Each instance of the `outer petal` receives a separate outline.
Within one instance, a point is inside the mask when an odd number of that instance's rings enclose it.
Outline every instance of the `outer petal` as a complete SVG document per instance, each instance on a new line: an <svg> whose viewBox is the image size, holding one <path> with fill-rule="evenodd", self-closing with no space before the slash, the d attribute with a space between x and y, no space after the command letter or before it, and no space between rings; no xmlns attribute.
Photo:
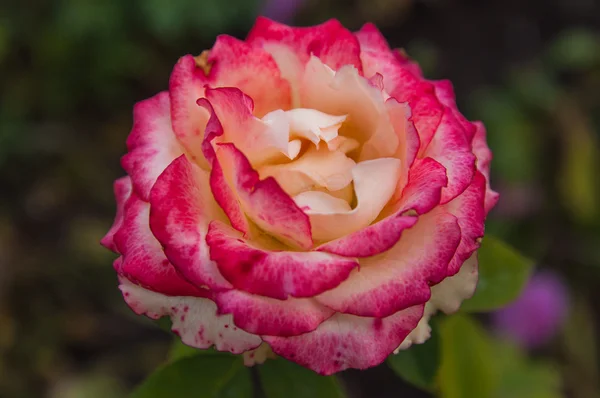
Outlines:
<svg viewBox="0 0 600 398"><path fill-rule="evenodd" d="M481 173L477 172L470 186L460 195L444 206L446 210L457 217L459 225L461 229L461 241L453 259L448 268L448 275L453 275L457 273L465 260L470 257L480 246L479 242L484 234L484 224L485 218L484 199L486 191L486 182L485 178Z"/></svg>
<svg viewBox="0 0 600 398"><path fill-rule="evenodd" d="M201 152L202 144L204 136L203 132L209 118L209 113L195 102L204 95L204 86L211 82L204 69L205 61L202 57L194 57L189 54L179 59L172 72L169 83L169 93L171 110L172 128L177 138L192 160L204 168L209 168L209 164Z"/></svg>
<svg viewBox="0 0 600 398"><path fill-rule="evenodd" d="M232 144L217 144L217 156L218 162L223 171L223 178L237 195L245 214L261 228L265 231L285 241L305 249L309 248L313 245L310 230L310 223L308 217L281 188L272 177L260 180L257 172L253 169L245 156ZM225 185L221 182L219 186Z"/></svg>
<svg viewBox="0 0 600 398"><path fill-rule="evenodd" d="M373 71L386 64L393 68L397 63L409 71L415 76L422 77L422 73L417 63L410 60L402 50L391 50L385 38L379 31L376 26L371 23L366 23L359 31L354 33L358 39L361 47L361 52L368 53L368 57L363 58L363 67L367 76L373 76ZM370 63L371 58L374 58L378 61L374 64ZM381 72L385 72L384 68ZM394 63L391 62L393 59Z"/></svg>
<svg viewBox="0 0 600 398"><path fill-rule="evenodd" d="M211 259L216 261L222 274L232 283L235 288L251 293L284 300L289 296L300 297L310 297L337 286L348 277L351 270L358 266L358 261L326 253L314 252L269 251L252 244L241 238L241 234L230 227L217 221L210 224L207 240L211 254Z"/></svg>
<svg viewBox="0 0 600 398"><path fill-rule="evenodd" d="M499 198L499 194L491 189L490 184L490 165L492 158L492 154L486 142L486 133L484 125L480 122L474 122L476 130L473 140L473 151L477 158L477 169L486 177L486 190L485 205L486 215L495 205Z"/></svg>
<svg viewBox="0 0 600 398"><path fill-rule="evenodd" d="M449 80L441 80L433 82L436 94L440 102L449 109L450 109L457 121L462 125L466 135L467 141L471 142L475 133L476 127L473 123L469 122L460 112L457 107L454 90L452 84Z"/></svg>
<svg viewBox="0 0 600 398"><path fill-rule="evenodd" d="M171 163L158 179L151 193L151 200L150 225L154 234L164 248L165 254L181 274L198 286L207 286L213 290L222 290L232 287L220 274L215 263L210 258L209 250L205 240L209 222L215 219L225 220L226 218L215 201L210 191L209 178L208 173L189 161L183 155Z"/></svg>
<svg viewBox="0 0 600 398"><path fill-rule="evenodd" d="M327 375L349 368L365 369L382 363L385 359L405 338L417 325L423 313L423 304L396 313L388 318L366 318L349 315L337 314L320 325L315 331L298 336L290 337L263 336L264 340L269 343L275 353L311 369L320 374Z"/></svg>
<svg viewBox="0 0 600 398"><path fill-rule="evenodd" d="M460 124L453 115L451 110L447 108L441 121L431 142L424 152L423 156L433 158L444 166L447 170L448 182L448 186L442 190L441 203L446 203L454 198L464 191L470 184L475 171L475 156L472 151L471 144L467 139L464 128Z"/></svg>
<svg viewBox="0 0 600 398"><path fill-rule="evenodd" d="M384 317L411 306L425 303L430 297L430 284L439 282L445 277L448 264L455 252L460 240L460 229L455 217L443 211L435 211L419 218L416 225L403 233L402 239L391 249L377 256L360 259L360 270L353 271L348 279L336 288L316 297L320 302L337 311L362 316Z"/></svg>
<svg viewBox="0 0 600 398"><path fill-rule="evenodd" d="M133 192L125 206L122 225L113 237L118 250L122 255L122 260L114 263L118 273L151 290L171 296L197 296L202 295L201 291L180 276L166 258L159 243L153 235L149 227L149 217L150 205L137 197Z"/></svg>
<svg viewBox="0 0 600 398"><path fill-rule="evenodd" d="M245 352L243 355L244 365L247 366L252 366L256 364L261 364L265 362L268 358L275 359L276 357L269 345L263 342L259 347L253 350Z"/></svg>
<svg viewBox="0 0 600 398"><path fill-rule="evenodd" d="M281 77L277 64L269 53L260 48L226 35L221 35L217 39L207 59L210 66L209 78L216 83L213 87L236 87L252 98L254 102L254 114L260 117L271 111L278 109L288 110L291 105L290 87L288 82Z"/></svg>
<svg viewBox="0 0 600 398"><path fill-rule="evenodd" d="M159 318L163 316L170 316L172 323L172 331L180 335L183 343L196 348L205 349L214 345L218 351L229 351L236 354L258 347L261 343L261 337L250 334L236 327L233 323L231 315L218 315L216 305L209 298L195 297L168 297L145 289L131 282L125 278L120 278L120 288L127 303L136 314L144 314L153 319Z"/></svg>
<svg viewBox="0 0 600 398"><path fill-rule="evenodd" d="M114 242L114 236L121 226L123 221L125 204L132 191L132 185L129 175L115 180L113 187L116 203L116 215L113 224L107 233L100 242L103 246L117 254L117 248Z"/></svg>
<svg viewBox="0 0 600 398"><path fill-rule="evenodd" d="M381 34L374 25L368 24L355 34L361 45L361 58L366 77L370 78L379 72L383 77L383 86L390 95L400 102L408 102L412 111L412 118L420 137L422 150L428 145L432 138L443 115L444 107L436 96L435 87L423 79L418 68L401 54L392 52Z"/></svg>
<svg viewBox="0 0 600 398"><path fill-rule="evenodd" d="M430 318L437 312L437 308L431 304L431 302L426 303L424 308L423 315L418 324L410 333L406 338L392 353L397 354L400 350L404 350L410 347L414 344L422 344L428 340L431 336L431 328L429 324Z"/></svg>
<svg viewBox="0 0 600 398"><path fill-rule="evenodd" d="M215 294L215 300L219 309L219 314L232 314L235 324L239 327L253 334L279 336L294 336L309 332L315 329L324 321L333 315L335 312L323 306L313 299L299 298L289 298L285 300L280 300L259 296L236 290Z"/></svg>
<svg viewBox="0 0 600 398"><path fill-rule="evenodd" d="M456 312L464 300L470 298L474 294L478 280L477 263L477 257L474 253L473 256L466 261L458 274L447 278L431 288L431 298L425 306L424 314L418 325L394 352L396 354L401 350L407 349L414 344L422 344L430 338L431 334L431 328L429 325L429 320L439 309L448 314Z"/></svg>
<svg viewBox="0 0 600 398"><path fill-rule="evenodd" d="M276 44L286 46L302 63L306 63L311 55L317 56L326 64L333 69L338 69L345 65L351 65L362 72L362 66L360 60L360 48L357 40L339 21L332 19L322 24L311 27L292 27L272 21L260 16L245 41L255 46L263 46L269 50L268 44ZM276 54L274 58L280 63Z"/></svg>
<svg viewBox="0 0 600 398"><path fill-rule="evenodd" d="M134 122L132 131L127 140L128 153L121 159L121 164L131 178L135 190L143 200L148 201L151 189L160 173L176 158L182 154L183 150L176 137L171 126L171 116L169 96L168 92L163 92L153 97L140 102L134 107L133 116Z"/></svg>
<svg viewBox="0 0 600 398"><path fill-rule="evenodd" d="M456 312L464 300L473 296L478 282L478 268L477 253L473 253L470 258L465 261L460 270L456 275L446 278L440 283L431 288L431 295L430 304L448 314Z"/></svg>

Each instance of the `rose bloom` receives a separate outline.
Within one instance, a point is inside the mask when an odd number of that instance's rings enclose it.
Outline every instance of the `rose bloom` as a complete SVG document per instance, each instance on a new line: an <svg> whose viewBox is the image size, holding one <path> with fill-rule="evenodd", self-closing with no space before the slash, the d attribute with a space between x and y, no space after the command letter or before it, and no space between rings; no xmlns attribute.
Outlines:
<svg viewBox="0 0 600 398"><path fill-rule="evenodd" d="M457 109L451 84L447 81L427 81L416 64L399 51L391 50L379 31L369 23L353 34L334 19L316 27L294 28L260 17L244 42L226 35L218 37L213 47L196 57L187 54L175 64L168 90L135 105L133 126L121 164L128 174L114 183L118 215L101 244L121 255L113 262L126 303L137 313L153 318L170 316L173 330L186 345L244 354L246 364L261 362L274 353L325 375L349 368L366 368L380 364L392 352L426 340L429 336L428 320L435 311L454 312L474 291L477 280L476 250L483 235L485 215L498 199L489 186L490 153L482 123L467 121Z"/></svg>

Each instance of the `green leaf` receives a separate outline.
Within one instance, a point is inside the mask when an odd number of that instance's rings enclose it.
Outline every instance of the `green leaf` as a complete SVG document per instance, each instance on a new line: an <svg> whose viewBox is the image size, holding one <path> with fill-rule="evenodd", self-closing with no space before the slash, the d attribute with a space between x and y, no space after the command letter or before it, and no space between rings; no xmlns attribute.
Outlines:
<svg viewBox="0 0 600 398"><path fill-rule="evenodd" d="M168 356L168 362L174 362L184 358L199 355L205 355L228 356L233 356L228 352L224 352L218 351L211 347L211 348L202 350L194 347L191 347L181 342L181 339L176 336L170 348Z"/></svg>
<svg viewBox="0 0 600 398"><path fill-rule="evenodd" d="M466 314L456 314L441 321L442 361L439 372L438 385L441 398L462 398L466 397L489 398L561 398L561 380L557 367L547 362L531 359L514 344L492 339L481 325Z"/></svg>
<svg viewBox="0 0 600 398"><path fill-rule="evenodd" d="M558 398L562 397L560 375L557 368L550 364L544 362L531 360L513 344L506 342L495 342L493 349L494 351L495 365L498 369L499 385L494 397L502 398L504 397L517 398Z"/></svg>
<svg viewBox="0 0 600 398"><path fill-rule="evenodd" d="M530 275L533 264L530 260L524 257L507 244L491 236L486 236L478 252L479 266L479 279L476 292L472 298L462 303L461 310L469 312L480 312L489 311L503 307L518 297Z"/></svg>
<svg viewBox="0 0 600 398"><path fill-rule="evenodd" d="M198 355L191 357L186 357L166 365L155 372L132 394L131 398L163 398L181 397L210 398L252 398L253 389L250 372L243 364L239 357L216 355Z"/></svg>
<svg viewBox="0 0 600 398"><path fill-rule="evenodd" d="M424 390L433 391L435 386L436 377L440 362L440 344L437 325L432 325L432 336L423 344L412 345L409 349L400 351L399 353L388 357L387 362L390 367L401 377L408 382Z"/></svg>
<svg viewBox="0 0 600 398"><path fill-rule="evenodd" d="M578 29L565 30L557 37L549 48L549 64L558 69L580 69L591 68L600 61L599 51L600 49L600 38L592 30Z"/></svg>
<svg viewBox="0 0 600 398"><path fill-rule="evenodd" d="M164 316L154 321L157 326L161 329L169 333L171 333L171 329L172 325L171 319L167 316Z"/></svg>
<svg viewBox="0 0 600 398"><path fill-rule="evenodd" d="M442 359L439 371L438 385L441 398L463 398L467 397L480 398L493 398L497 385L497 374L494 368L494 356L490 340L481 326L465 314L457 314L446 318L440 323L442 348Z"/></svg>
<svg viewBox="0 0 600 398"><path fill-rule="evenodd" d="M303 398L307 397L314 398L343 398L345 395L340 386L337 380L334 376L320 376L312 371L291 362L281 359L267 361L258 368L260 378L266 397L267 398Z"/></svg>

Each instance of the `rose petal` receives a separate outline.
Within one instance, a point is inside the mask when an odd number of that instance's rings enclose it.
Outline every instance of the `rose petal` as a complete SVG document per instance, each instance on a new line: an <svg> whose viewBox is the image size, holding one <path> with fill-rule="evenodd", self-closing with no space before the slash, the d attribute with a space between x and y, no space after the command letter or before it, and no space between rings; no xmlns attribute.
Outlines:
<svg viewBox="0 0 600 398"><path fill-rule="evenodd" d="M351 270L358 266L358 261L326 253L314 252L271 251L244 239L240 233L225 224L215 221L210 224L209 231L206 239L209 246L212 260L216 261L222 274L230 281L235 288L251 293L283 300L289 296L298 297L310 297L337 286L348 277Z"/></svg>
<svg viewBox="0 0 600 398"><path fill-rule="evenodd" d="M148 201L151 188L160 174L172 161L183 153L182 148L177 139L171 126L171 116L169 96L168 92L163 92L153 97L137 103L133 112L133 128L127 140L128 153L121 160L122 166L131 178L135 190L143 200Z"/></svg>
<svg viewBox="0 0 600 398"><path fill-rule="evenodd" d="M484 235L484 226L485 216L484 201L486 185L485 177L477 171L472 182L464 192L444 206L446 210L457 217L459 225L461 229L461 241L453 259L448 268L448 276L456 274L459 270L464 261L472 255L474 251L478 249L480 245L479 241Z"/></svg>
<svg viewBox="0 0 600 398"><path fill-rule="evenodd" d="M385 208L380 215L381 220L361 230L325 244L317 248L317 250L353 257L367 257L376 255L389 249L399 240L404 230L411 227L417 222L417 218L412 215L406 215L410 210L414 211L418 214L425 214L439 204L442 189L447 183L446 172L445 168L431 158L417 159L410 171L408 183L400 193L396 192L397 199L392 199L390 204Z"/></svg>
<svg viewBox="0 0 600 398"><path fill-rule="evenodd" d="M165 254L181 274L197 286L207 286L213 290L221 290L231 288L230 284L220 274L215 263L210 258L209 249L205 240L209 222L216 219L221 220L227 220L213 198L210 189L208 173L189 161L183 154L171 163L159 177L151 193L150 228L164 248Z"/></svg>
<svg viewBox="0 0 600 398"><path fill-rule="evenodd" d="M397 202L392 205L390 209L393 213L399 212L403 213L409 210L413 210L418 214L425 214L440 203L443 188L447 186L448 180L445 167L431 158L417 159L410 170L407 184L398 196Z"/></svg>
<svg viewBox="0 0 600 398"><path fill-rule="evenodd" d="M133 192L125 205L123 221L121 226L114 236L114 242L122 256L121 261L115 264L118 273L151 290L168 295L177 295L196 296L201 295L201 291L179 275L165 256L159 243L153 235L149 226L149 220L150 204L141 200Z"/></svg>
<svg viewBox="0 0 600 398"><path fill-rule="evenodd" d="M254 115L260 117L276 109L289 109L291 105L290 87L288 82L281 77L279 69L273 58L267 51L227 35L220 35L211 49L207 60L210 65L210 78L218 84L212 87L236 87L253 99L254 105Z"/></svg>
<svg viewBox="0 0 600 398"><path fill-rule="evenodd" d="M293 337L263 336L264 340L269 343L276 354L309 368L322 375L329 375L348 368L363 369L378 365L394 350L417 325L423 313L423 304L399 312L387 318L366 318L349 315L337 314L321 324L315 331Z"/></svg>
<svg viewBox="0 0 600 398"><path fill-rule="evenodd" d="M422 78L419 68L400 53L391 51L385 39L373 24L366 24L360 31L355 34L361 45L361 59L366 76L371 77L378 73L383 76L383 84L385 91L399 102L408 102L412 111L412 118L420 137L422 150L428 145L432 138L443 115L444 107L437 98L434 86Z"/></svg>
<svg viewBox="0 0 600 398"><path fill-rule="evenodd" d="M246 332L236 327L233 323L231 315L218 315L215 303L208 298L194 297L169 297L145 289L136 285L125 278L120 278L120 288L127 303L136 314L144 314L153 319L157 319L163 316L169 316L172 321L172 330L181 337L182 342L187 345L205 350L213 345L218 351L229 351L235 354L239 354L245 351L254 349L260 345L262 341L260 337Z"/></svg>
<svg viewBox="0 0 600 398"><path fill-rule="evenodd" d="M321 192L308 191L296 196L294 199L310 218L313 239L320 241L329 241L357 231L366 227L374 221L391 197L400 173L400 160L392 158L382 158L358 163L352 170L354 185L357 201L356 207L350 211L348 208L332 207L332 201L337 199ZM323 200L329 198L332 200Z"/></svg>
<svg viewBox="0 0 600 398"><path fill-rule="evenodd" d="M125 203L129 197L132 191L132 184L129 176L125 176L114 181L113 188L116 204L116 213L115 218L111 227L107 233L100 242L103 246L112 251L118 254L117 248L114 242L114 236L121 226L123 221Z"/></svg>
<svg viewBox="0 0 600 398"><path fill-rule="evenodd" d="M420 139L413 122L411 118L412 113L407 103L399 103L395 98L389 98L385 103L388 116L398 140L398 147L394 156L402 161L402 172L397 185L400 191L407 184L409 172L418 154L420 146Z"/></svg>
<svg viewBox="0 0 600 398"><path fill-rule="evenodd" d="M206 89L206 98L199 99L198 104L208 110L211 115L205 131L205 139L202 145L206 158L212 161L214 154L214 147L217 143L228 142L234 142L255 166L278 156L282 153L287 153L289 148L289 125L285 119L272 117L279 111L266 115L266 121L253 117L251 99L237 88Z"/></svg>
<svg viewBox="0 0 600 398"><path fill-rule="evenodd" d="M398 354L399 351L407 349L414 344L422 344L428 340L431 336L431 328L429 324L430 317L434 315L437 310L429 301L425 306L423 313L423 315L418 324L410 333L405 339L393 352L394 354Z"/></svg>
<svg viewBox="0 0 600 398"><path fill-rule="evenodd" d="M462 125L467 137L467 141L471 142L475 133L476 127L473 123L469 122L460 112L457 107L453 85L449 80L433 81L435 89L436 95L440 102L449 109L450 109L457 121Z"/></svg>
<svg viewBox="0 0 600 398"><path fill-rule="evenodd" d="M431 328L429 324L429 320L439 309L448 314L456 312L464 300L470 298L474 294L476 287L478 278L477 265L477 257L474 253L473 256L466 261L458 274L446 278L441 282L431 288L431 299L426 303L423 316L417 326L394 352L395 355L401 350L407 349L414 344L422 344L430 338L431 334Z"/></svg>
<svg viewBox="0 0 600 398"><path fill-rule="evenodd" d="M387 75L393 75L393 69L399 66L406 70L416 77L423 77L418 64L410 60L403 52L403 50L391 50L385 38L374 24L368 22L358 31L354 33L359 42L361 50L361 59L366 76L375 76L379 75L383 78ZM388 80L387 86L383 81L382 83L383 88L387 87L389 92L391 87Z"/></svg>
<svg viewBox="0 0 600 398"><path fill-rule="evenodd" d="M358 231L341 238L331 241L318 247L317 250L336 254L348 257L368 257L376 255L389 249L397 243L405 230L414 226L417 221L417 217L396 214Z"/></svg>
<svg viewBox="0 0 600 398"><path fill-rule="evenodd" d="M472 144L473 148L473 151L477 158L477 169L486 177L486 190L485 205L486 215L495 206L499 198L499 194L491 189L490 184L490 166L492 158L492 153L489 148L486 141L486 131L484 125L480 122L474 122L476 129Z"/></svg>
<svg viewBox="0 0 600 398"><path fill-rule="evenodd" d="M330 69L318 57L311 57L307 64L301 87L301 100L304 107L313 108L329 114L349 116L339 132L345 136L354 139L364 144L359 157L359 161L368 160L383 157L393 156L398 148L398 139L389 118L382 94L378 89L374 87L352 67L346 66L335 73Z"/></svg>
<svg viewBox="0 0 600 398"><path fill-rule="evenodd" d="M456 119L447 107L431 142L424 152L424 157L430 157L442 164L446 168L448 180L448 186L442 189L441 203L446 203L454 198L464 191L470 184L475 171L475 156L472 151L471 144L467 139L464 129Z"/></svg>
<svg viewBox="0 0 600 398"><path fill-rule="evenodd" d="M202 67L201 60L190 55L187 55L179 59L172 72L169 83L169 91L172 128L177 138L192 160L204 168L208 168L209 164L201 152L202 144L204 136L203 132L209 117L208 112L196 104L197 99L204 96L204 86L212 81L206 74Z"/></svg>
<svg viewBox="0 0 600 398"><path fill-rule="evenodd" d="M391 50L385 38L374 24L370 23L366 23L360 30L354 33L359 42L361 50L361 58L366 76L376 76L378 70L383 78L388 70L387 68L394 68L398 63L405 68L410 68L410 72L419 78L422 75L417 64L413 62L398 50Z"/></svg>
<svg viewBox="0 0 600 398"><path fill-rule="evenodd" d="M292 27L272 21L263 17L258 17L246 40L252 46L264 46L268 43L274 43L285 46L303 63L307 62L310 56L314 55L319 58L332 69L338 69L345 65L351 65L362 72L362 67L360 61L360 49L357 39L338 21L334 19L329 20L322 24L310 27ZM278 56L274 55L279 64Z"/></svg>
<svg viewBox="0 0 600 398"><path fill-rule="evenodd" d="M459 272L452 276L446 278L441 282L431 288L431 296L430 303L437 308L441 309L444 313L449 314L458 311L463 301L473 296L478 282L478 268L477 253L473 253L462 265Z"/></svg>
<svg viewBox="0 0 600 398"><path fill-rule="evenodd" d="M215 294L215 301L219 309L219 314L232 314L236 325L250 333L262 335L293 336L309 332L315 329L325 320L332 316L334 312L320 304L316 300L307 298L289 298L285 300L278 300L235 290Z"/></svg>
<svg viewBox="0 0 600 398"><path fill-rule="evenodd" d="M290 129L294 135L307 139L317 145L321 139L328 142L338 136L338 130L346 119L348 115L330 115L314 109L309 109L297 108L284 113L288 117L290 124Z"/></svg>
<svg viewBox="0 0 600 398"><path fill-rule="evenodd" d="M354 270L348 279L336 288L317 296L318 301L339 312L362 316L384 317L411 306L425 303L430 297L430 284L439 282L445 277L448 264L455 252L460 240L460 230L456 218L450 214L440 210L421 216L415 226L405 231L402 237L395 246L380 255L366 258L360 260L360 269Z"/></svg>
<svg viewBox="0 0 600 398"><path fill-rule="evenodd" d="M261 177L263 178L271 176L276 179L283 190L290 195L294 195L316 187L322 187L330 191L337 191L342 189L352 182L352 170L356 163L342 152L338 151L330 151L326 146L321 146L319 149L311 148L298 159L292 162L281 164L264 166L258 170Z"/></svg>
<svg viewBox="0 0 600 398"><path fill-rule="evenodd" d="M252 366L256 364L263 364L268 358L275 359L276 355L273 352L268 344L262 343L259 347L253 350L245 352L243 355L244 366Z"/></svg>
<svg viewBox="0 0 600 398"><path fill-rule="evenodd" d="M247 216L262 229L277 238L304 249L312 247L312 239L310 233L310 223L308 217L281 188L272 177L260 180L258 174L251 166L244 154L232 144L217 144L217 156L218 162L223 171L224 179L239 198L239 205ZM220 186L224 184L220 182L216 185Z"/></svg>

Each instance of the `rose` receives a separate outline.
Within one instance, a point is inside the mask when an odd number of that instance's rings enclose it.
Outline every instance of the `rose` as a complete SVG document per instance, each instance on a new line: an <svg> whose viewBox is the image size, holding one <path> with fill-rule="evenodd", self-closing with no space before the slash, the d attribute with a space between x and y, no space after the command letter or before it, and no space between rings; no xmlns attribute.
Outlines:
<svg viewBox="0 0 600 398"><path fill-rule="evenodd" d="M154 318L170 315L174 331L189 346L244 353L247 363L259 362L272 352L326 375L347 368L366 368L381 363L392 351L422 342L429 337L428 319L437 309L452 313L474 290L477 279L476 251L483 235L485 216L498 197L489 187L490 152L486 144L483 124L469 122L458 112L450 82L425 80L416 64L399 51L392 51L374 25L366 25L354 35L334 20L312 28L293 28L260 18L245 41L221 35L209 52L181 58L171 74L169 89L134 106L134 123L122 164L128 175L116 181L117 217L102 243L120 255L114 263L126 303L137 313Z"/></svg>

